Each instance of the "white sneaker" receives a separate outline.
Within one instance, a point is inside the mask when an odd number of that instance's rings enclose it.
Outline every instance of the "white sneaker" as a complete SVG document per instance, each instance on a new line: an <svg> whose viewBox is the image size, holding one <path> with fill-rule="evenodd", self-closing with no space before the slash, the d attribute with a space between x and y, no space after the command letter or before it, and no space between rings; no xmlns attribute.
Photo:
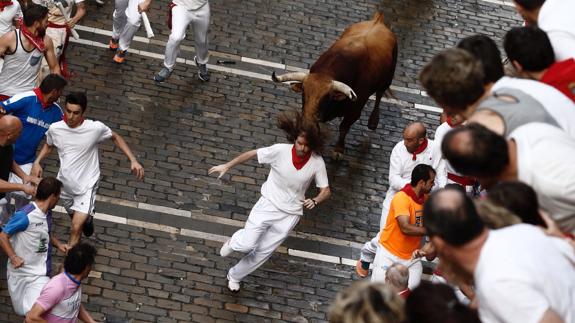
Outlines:
<svg viewBox="0 0 575 323"><path fill-rule="evenodd" d="M230 279L229 275L227 276L228 282L228 289L232 292L239 292L240 288L240 282L237 282L231 279Z"/></svg>
<svg viewBox="0 0 575 323"><path fill-rule="evenodd" d="M222 257L226 257L230 255L233 251L229 244L230 240L228 239L222 246L219 253Z"/></svg>

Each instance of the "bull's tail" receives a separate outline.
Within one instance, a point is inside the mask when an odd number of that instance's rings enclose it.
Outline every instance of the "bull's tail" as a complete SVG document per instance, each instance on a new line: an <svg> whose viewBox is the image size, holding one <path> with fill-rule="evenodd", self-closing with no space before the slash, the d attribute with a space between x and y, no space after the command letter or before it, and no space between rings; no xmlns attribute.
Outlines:
<svg viewBox="0 0 575 323"><path fill-rule="evenodd" d="M383 11L379 10L379 11L375 13L372 19L373 20L375 24L384 24L384 15Z"/></svg>

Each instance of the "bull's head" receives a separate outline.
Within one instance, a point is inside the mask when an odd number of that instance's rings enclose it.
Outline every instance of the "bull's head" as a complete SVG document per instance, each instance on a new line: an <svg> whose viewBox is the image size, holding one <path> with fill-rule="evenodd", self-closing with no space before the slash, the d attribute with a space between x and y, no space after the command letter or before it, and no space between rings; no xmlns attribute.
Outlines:
<svg viewBox="0 0 575 323"><path fill-rule="evenodd" d="M320 107L323 100L330 99L339 101L347 99L355 101L358 97L351 87L342 82L334 80L327 76L316 73L294 72L277 76L274 71L271 78L275 82L291 82L291 89L296 92L302 92L302 100L304 120L308 122L312 121L317 122Z"/></svg>

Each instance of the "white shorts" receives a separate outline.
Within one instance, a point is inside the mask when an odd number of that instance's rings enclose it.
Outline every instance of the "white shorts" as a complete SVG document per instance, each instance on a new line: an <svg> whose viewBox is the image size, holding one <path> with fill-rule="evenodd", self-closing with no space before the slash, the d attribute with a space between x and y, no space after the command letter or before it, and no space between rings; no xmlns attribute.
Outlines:
<svg viewBox="0 0 575 323"><path fill-rule="evenodd" d="M9 176L9 181L10 183L21 184L23 183L22 179L15 174L11 172ZM27 174L28 175L30 175L31 169L33 165L33 163L27 163L29 164L19 165L23 172ZM9 195L23 197L29 200L31 200L32 196L28 195L21 191L16 191L14 192L10 192Z"/></svg>
<svg viewBox="0 0 575 323"><path fill-rule="evenodd" d="M8 272L7 284L9 293L15 313L21 316L25 316L27 312L31 309L39 296L43 288L48 282L51 279L47 276L30 276L10 274L10 272Z"/></svg>
<svg viewBox="0 0 575 323"><path fill-rule="evenodd" d="M89 215L93 215L94 211L94 207L99 181L94 186L83 194L77 195L67 194L63 188L60 199L62 203L68 214L72 215L75 211Z"/></svg>
<svg viewBox="0 0 575 323"><path fill-rule="evenodd" d="M373 264L373 268L371 280L373 282L384 282L387 270L395 261L408 267L409 273L408 287L411 291L420 284L423 269L422 264L420 259L414 260L416 261L402 259L394 255L387 250L379 243Z"/></svg>

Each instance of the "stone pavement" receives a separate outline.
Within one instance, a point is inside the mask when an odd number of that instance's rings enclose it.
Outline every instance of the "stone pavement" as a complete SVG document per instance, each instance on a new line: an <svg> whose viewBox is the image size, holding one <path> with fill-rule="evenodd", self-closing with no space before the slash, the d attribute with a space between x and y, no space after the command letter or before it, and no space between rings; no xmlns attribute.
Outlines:
<svg viewBox="0 0 575 323"><path fill-rule="evenodd" d="M168 1L155 1L150 17L157 36L152 42L135 41L124 66L111 64L112 53L104 48L111 25L112 2L98 8L91 0L80 33L83 42L71 44L68 50L69 66L75 75L68 90L86 90L89 97L88 117L103 121L125 138L146 168L146 180L137 182L129 173L127 160L109 143L103 144L101 152L102 178L100 192L99 212L128 219L125 223L152 223L200 232L228 237L246 219L268 171L253 161L237 167L221 180L206 175L209 167L227 161L241 152L286 140L273 123L278 113L301 108L301 97L289 91L288 86L274 83L261 77L283 69L308 68L350 23L370 18L380 1L326 0L287 1L245 0L211 1L213 23L210 32L210 49L214 51L211 63L223 57L237 62L229 72L214 71L210 83L202 83L195 77L196 67L179 63L168 83L157 86L151 78L161 66L162 45L168 38L165 16ZM218 319L231 321L252 322L271 320L298 321L321 321L326 319L326 310L336 291L351 282L352 268L345 265L279 254L247 280L248 284L240 295L229 294L225 288L225 272L231 260L223 260L215 255L221 241L175 231L166 232L135 225L98 220L94 242L100 251L96 270L101 276L90 278L85 287L89 309L100 318L151 321L207 322ZM424 0L382 1L387 23L398 36L400 49L394 84L397 99L383 103L380 125L376 131L368 131L366 125L372 102L348 135L345 159L336 163L329 158L331 145L325 155L333 198L305 215L295 229L300 236L290 238L285 248L355 260L358 246L376 232L387 182L389 155L394 144L401 139L401 131L408 122L418 120L428 125L431 133L438 124L439 114L417 84L417 72L437 51L454 45L462 37L476 33L487 33L499 42L506 29L521 24L512 7L497 0ZM119 207L131 203L142 203L190 212L193 217L189 219ZM2 304L0 321L14 322L4 287L5 281L0 279ZM190 60L193 56L193 41L186 40L180 57ZM45 167L45 174L56 174L57 163L55 153ZM67 220L59 220L57 229L66 233ZM329 125L334 138L338 122ZM265 62L247 62L242 58L258 59Z"/></svg>

